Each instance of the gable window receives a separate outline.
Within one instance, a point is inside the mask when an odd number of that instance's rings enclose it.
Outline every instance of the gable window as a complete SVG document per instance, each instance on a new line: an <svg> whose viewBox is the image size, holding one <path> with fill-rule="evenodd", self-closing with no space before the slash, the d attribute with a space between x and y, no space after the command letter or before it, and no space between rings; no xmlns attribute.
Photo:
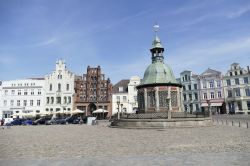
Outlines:
<svg viewBox="0 0 250 166"><path fill-rule="evenodd" d="M238 85L239 85L239 78L235 78L235 84Z"/></svg>
<svg viewBox="0 0 250 166"><path fill-rule="evenodd" d="M119 87L119 92L123 92L123 87Z"/></svg>

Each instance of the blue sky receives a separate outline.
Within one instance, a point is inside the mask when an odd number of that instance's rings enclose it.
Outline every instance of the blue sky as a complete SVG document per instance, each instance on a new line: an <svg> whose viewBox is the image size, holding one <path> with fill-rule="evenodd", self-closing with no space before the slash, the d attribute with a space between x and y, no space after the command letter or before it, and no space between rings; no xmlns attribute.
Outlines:
<svg viewBox="0 0 250 166"><path fill-rule="evenodd" d="M156 21L160 26L159 36L165 48L165 62L172 66L175 76L179 78L179 73L184 70L191 70L198 74L203 73L208 67L225 73L231 63L236 62L240 63L242 67L246 68L250 61L250 0L244 0L178 0L98 0L0 0L0 80L21 79L31 77L41 77L52 72L55 67L56 59L65 59L69 70L79 75L85 73L88 65L93 66L100 65L106 76L111 78L112 84L122 79L129 78L134 75L142 77L146 67L152 62L149 50L154 37L153 26Z"/></svg>

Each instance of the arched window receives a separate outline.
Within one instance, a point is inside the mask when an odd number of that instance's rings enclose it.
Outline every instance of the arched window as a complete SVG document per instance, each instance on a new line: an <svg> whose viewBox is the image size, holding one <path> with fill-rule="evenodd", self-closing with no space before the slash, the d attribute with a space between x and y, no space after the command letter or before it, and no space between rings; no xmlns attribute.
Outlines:
<svg viewBox="0 0 250 166"><path fill-rule="evenodd" d="M61 84L59 82L58 87L58 91L61 91Z"/></svg>
<svg viewBox="0 0 250 166"><path fill-rule="evenodd" d="M52 84L50 84L50 91L52 91Z"/></svg>

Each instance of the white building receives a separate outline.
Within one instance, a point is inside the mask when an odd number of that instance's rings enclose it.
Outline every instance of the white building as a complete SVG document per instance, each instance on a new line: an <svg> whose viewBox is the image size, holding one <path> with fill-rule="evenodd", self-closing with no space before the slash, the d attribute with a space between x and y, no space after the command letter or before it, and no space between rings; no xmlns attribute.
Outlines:
<svg viewBox="0 0 250 166"><path fill-rule="evenodd" d="M200 90L200 97L202 110L208 109L209 105L210 106L211 112L214 113L222 114L226 113L226 111L224 99L223 85L222 80L223 80L221 72L209 68L205 71L200 75L199 75L198 79Z"/></svg>
<svg viewBox="0 0 250 166"><path fill-rule="evenodd" d="M129 80L122 80L113 86L112 93L112 114L116 114L118 112L118 108L120 113L135 113L138 107L137 96L137 92L136 85L137 87L140 83L140 79L138 76L134 76Z"/></svg>
<svg viewBox="0 0 250 166"><path fill-rule="evenodd" d="M227 113L233 113L250 114L250 73L249 66L247 70L246 70L240 67L241 66L237 63L232 63L230 69L223 78L224 88Z"/></svg>
<svg viewBox="0 0 250 166"><path fill-rule="evenodd" d="M184 109L185 111L190 113L197 112L201 111L200 100L199 88L200 89L198 82L198 75L192 73L192 71L187 71L187 70L180 73L180 79L181 83L183 86L183 99Z"/></svg>
<svg viewBox="0 0 250 166"><path fill-rule="evenodd" d="M2 83L1 104L1 111L0 115L4 118L15 118L20 117L20 118L29 116L30 117L34 117L43 113L44 109L44 79L42 78L35 78L33 79L14 80L8 81L3 81Z"/></svg>
<svg viewBox="0 0 250 166"><path fill-rule="evenodd" d="M45 109L47 114L52 114L54 115L58 113L69 114L70 114L73 108L73 104L74 86L75 75L66 68L66 65L64 61L60 60L56 61L56 66L55 71L54 71L50 74L46 76L45 77L45 85L46 93L45 97L46 97Z"/></svg>

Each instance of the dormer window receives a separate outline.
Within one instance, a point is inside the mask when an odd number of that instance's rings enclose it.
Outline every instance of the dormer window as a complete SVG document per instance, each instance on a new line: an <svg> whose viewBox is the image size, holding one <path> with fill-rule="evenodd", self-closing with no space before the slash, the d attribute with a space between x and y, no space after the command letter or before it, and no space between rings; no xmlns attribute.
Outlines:
<svg viewBox="0 0 250 166"><path fill-rule="evenodd" d="M123 87L119 87L119 92L123 92Z"/></svg>

